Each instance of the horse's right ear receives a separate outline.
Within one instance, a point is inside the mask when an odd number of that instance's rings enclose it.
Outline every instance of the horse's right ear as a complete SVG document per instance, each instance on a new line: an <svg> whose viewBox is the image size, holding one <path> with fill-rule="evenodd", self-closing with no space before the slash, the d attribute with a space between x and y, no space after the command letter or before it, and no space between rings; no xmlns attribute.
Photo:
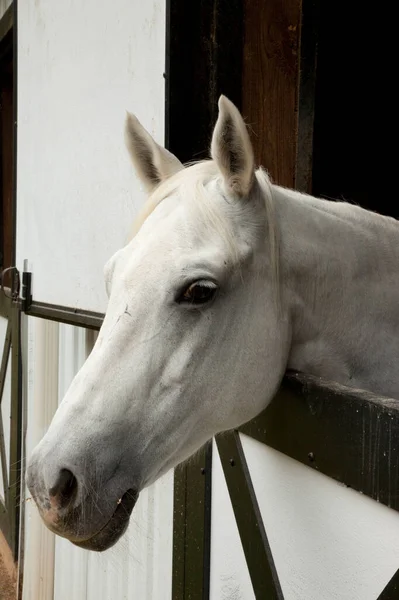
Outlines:
<svg viewBox="0 0 399 600"><path fill-rule="evenodd" d="M160 183L172 175L184 168L182 164L172 153L158 145L133 114L127 112L125 127L125 141L135 168L137 175L145 187L150 194Z"/></svg>
<svg viewBox="0 0 399 600"><path fill-rule="evenodd" d="M255 176L254 154L247 128L241 114L232 102L222 95L219 100L219 113L213 134L211 146L211 155L223 177L226 191L239 198L248 196L251 190Z"/></svg>

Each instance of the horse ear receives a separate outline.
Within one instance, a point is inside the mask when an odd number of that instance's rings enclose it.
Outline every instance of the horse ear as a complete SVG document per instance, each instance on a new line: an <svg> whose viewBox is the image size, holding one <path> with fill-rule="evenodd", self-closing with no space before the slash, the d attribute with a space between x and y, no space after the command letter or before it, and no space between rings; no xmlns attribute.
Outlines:
<svg viewBox="0 0 399 600"><path fill-rule="evenodd" d="M222 95L218 101L219 115L213 134L211 146L211 155L223 177L227 191L239 197L246 197L251 190L254 179L255 170L253 149L245 123L239 111L232 102Z"/></svg>
<svg viewBox="0 0 399 600"><path fill-rule="evenodd" d="M127 112L125 127L125 141L137 174L147 191L150 193L163 181L177 172L184 168L182 164L172 153L158 145L133 114Z"/></svg>

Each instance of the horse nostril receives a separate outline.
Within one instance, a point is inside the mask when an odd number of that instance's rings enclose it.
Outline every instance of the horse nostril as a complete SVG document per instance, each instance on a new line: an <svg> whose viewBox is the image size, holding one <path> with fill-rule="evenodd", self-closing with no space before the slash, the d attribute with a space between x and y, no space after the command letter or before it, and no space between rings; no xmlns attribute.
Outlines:
<svg viewBox="0 0 399 600"><path fill-rule="evenodd" d="M59 474L56 484L49 490L50 498L55 500L59 508L64 508L72 502L76 496L78 487L77 479L71 471L67 469L62 469Z"/></svg>

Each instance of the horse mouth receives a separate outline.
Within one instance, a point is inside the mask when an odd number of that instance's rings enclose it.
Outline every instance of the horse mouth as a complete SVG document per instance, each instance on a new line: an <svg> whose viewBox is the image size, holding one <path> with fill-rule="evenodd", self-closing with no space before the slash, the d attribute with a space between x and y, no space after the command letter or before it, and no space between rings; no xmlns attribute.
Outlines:
<svg viewBox="0 0 399 600"><path fill-rule="evenodd" d="M73 541L74 545L84 549L100 552L107 550L115 544L126 531L132 511L137 501L139 493L130 488L118 501L117 508L109 520L95 535L88 539L81 541Z"/></svg>

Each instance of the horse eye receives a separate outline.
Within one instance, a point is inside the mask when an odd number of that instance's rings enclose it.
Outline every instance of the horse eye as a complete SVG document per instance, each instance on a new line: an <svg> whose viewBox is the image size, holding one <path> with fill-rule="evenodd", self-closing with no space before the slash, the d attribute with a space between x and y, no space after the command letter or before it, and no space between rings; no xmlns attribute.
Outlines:
<svg viewBox="0 0 399 600"><path fill-rule="evenodd" d="M177 300L180 303L185 303L194 305L198 305L207 303L211 301L214 297L218 288L216 284L210 281L201 280L203 281L197 281L193 283L183 290Z"/></svg>

